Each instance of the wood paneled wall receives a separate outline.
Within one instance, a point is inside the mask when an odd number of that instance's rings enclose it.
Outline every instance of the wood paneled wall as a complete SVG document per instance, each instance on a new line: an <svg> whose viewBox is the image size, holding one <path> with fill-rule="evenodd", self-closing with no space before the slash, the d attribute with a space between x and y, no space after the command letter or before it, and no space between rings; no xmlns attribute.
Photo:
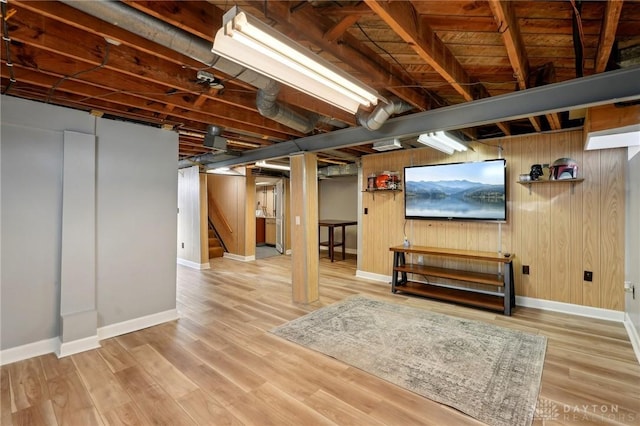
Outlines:
<svg viewBox="0 0 640 426"><path fill-rule="evenodd" d="M248 208L255 210L253 202L254 196L250 196L251 205L247 205L247 199L246 178L243 176L235 176L207 174L207 185L208 197L215 199L218 206L222 212L232 230L232 236L230 240L225 242L227 249L230 253L245 256L247 247L245 239L246 225L245 215ZM255 246L255 237L254 242L253 246Z"/></svg>
<svg viewBox="0 0 640 426"><path fill-rule="evenodd" d="M362 160L363 176L387 170L403 172L404 166L482 160L502 157L507 160L507 181L508 215L507 223L460 222L404 220L404 193L379 192L362 194L362 206L369 212L361 217L363 240L361 270L391 276L392 257L387 247L402 244L405 233L412 244L477 250L510 252L515 254L515 270L516 295L616 310L624 310L624 209L626 149L583 151L583 133L579 131L564 132L498 139L472 145L474 150L447 156L429 148L408 150L365 156ZM586 180L579 183L559 183L524 185L517 183L519 173L529 173L531 164L550 163L561 157L571 157L579 163L579 176ZM441 259L439 265L491 271L492 265L467 265ZM584 270L593 271L593 282L583 281ZM530 275L522 275L522 265L530 265Z"/></svg>

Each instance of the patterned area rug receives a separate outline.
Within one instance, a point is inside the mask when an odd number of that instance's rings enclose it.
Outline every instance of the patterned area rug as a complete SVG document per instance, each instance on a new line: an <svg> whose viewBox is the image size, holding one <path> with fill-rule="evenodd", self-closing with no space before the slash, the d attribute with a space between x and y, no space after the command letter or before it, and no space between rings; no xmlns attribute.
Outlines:
<svg viewBox="0 0 640 426"><path fill-rule="evenodd" d="M432 400L445 404L487 424L511 426L531 424L536 406L546 348L546 338L477 321L456 318L416 308L386 302L358 295L318 310L273 329L272 333L340 360Z"/></svg>

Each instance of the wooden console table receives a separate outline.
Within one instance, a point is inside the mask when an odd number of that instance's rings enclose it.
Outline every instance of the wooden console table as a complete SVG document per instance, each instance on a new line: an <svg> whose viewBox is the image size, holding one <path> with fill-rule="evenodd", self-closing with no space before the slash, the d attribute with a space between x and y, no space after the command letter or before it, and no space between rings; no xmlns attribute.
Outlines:
<svg viewBox="0 0 640 426"><path fill-rule="evenodd" d="M512 262L514 254L501 254L488 252L428 247L420 246L396 246L389 249L394 253L392 283L392 293L397 291L491 310L500 311L505 315L511 315L512 310L515 306L515 294ZM501 263L505 266L501 274L482 273L457 269L449 269L414 263L406 263L405 255L411 253L426 256L434 256L477 261ZM407 274L414 274L426 276L443 278L486 286L499 287L503 289L502 293L490 293L483 290L418 282L408 280Z"/></svg>
<svg viewBox="0 0 640 426"><path fill-rule="evenodd" d="M320 236L320 230L323 226L328 228L328 241L320 242L319 245L328 247L329 255L331 262L334 262L334 249L337 245L342 247L342 260L345 260L346 241L345 228L352 225L357 225L357 221L339 220L319 220L319 238ZM336 242L334 232L336 227L340 227L342 231L342 240Z"/></svg>

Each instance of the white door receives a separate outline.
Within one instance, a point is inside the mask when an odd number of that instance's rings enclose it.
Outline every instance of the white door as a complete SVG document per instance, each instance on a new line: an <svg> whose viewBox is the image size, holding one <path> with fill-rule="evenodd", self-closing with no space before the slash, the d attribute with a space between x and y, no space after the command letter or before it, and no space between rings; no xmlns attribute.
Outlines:
<svg viewBox="0 0 640 426"><path fill-rule="evenodd" d="M284 197L284 182L281 178L276 184L274 198L275 196L275 206L276 228L276 242L275 246L277 251L282 254L284 251L284 210L285 202Z"/></svg>

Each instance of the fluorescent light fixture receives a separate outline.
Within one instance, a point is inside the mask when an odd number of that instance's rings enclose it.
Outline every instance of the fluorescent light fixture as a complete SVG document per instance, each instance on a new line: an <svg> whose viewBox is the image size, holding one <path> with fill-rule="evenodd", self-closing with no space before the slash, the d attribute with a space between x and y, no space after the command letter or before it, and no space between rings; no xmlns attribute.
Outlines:
<svg viewBox="0 0 640 426"><path fill-rule="evenodd" d="M627 126L588 133L585 148L585 150L607 149L625 147L640 146L640 124Z"/></svg>
<svg viewBox="0 0 640 426"><path fill-rule="evenodd" d="M279 170L289 171L291 167L284 165L274 164L268 163L263 160L259 160L261 161L256 161L255 166L258 167Z"/></svg>
<svg viewBox="0 0 640 426"><path fill-rule="evenodd" d="M223 16L223 27L219 29L215 37L212 52L285 84L344 110L355 113L361 105L365 107L375 105L380 97L376 90L363 84L303 46L273 29L273 28L235 6Z"/></svg>
<svg viewBox="0 0 640 426"><path fill-rule="evenodd" d="M418 142L450 155L454 153L454 151L466 151L467 147L447 134L443 131L438 131L434 132L426 133L420 135L417 140Z"/></svg>
<svg viewBox="0 0 640 426"><path fill-rule="evenodd" d="M237 176L242 175L244 175L237 170L226 167L220 167L218 168L211 168L206 170L206 173L210 174L225 175L232 175Z"/></svg>
<svg viewBox="0 0 640 426"><path fill-rule="evenodd" d="M372 148L373 149L377 151L386 151L390 150L401 149L402 147L401 143L400 143L399 139L395 138L391 140L385 140L377 141L373 143Z"/></svg>

